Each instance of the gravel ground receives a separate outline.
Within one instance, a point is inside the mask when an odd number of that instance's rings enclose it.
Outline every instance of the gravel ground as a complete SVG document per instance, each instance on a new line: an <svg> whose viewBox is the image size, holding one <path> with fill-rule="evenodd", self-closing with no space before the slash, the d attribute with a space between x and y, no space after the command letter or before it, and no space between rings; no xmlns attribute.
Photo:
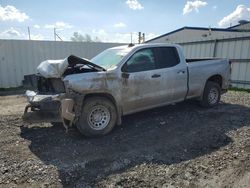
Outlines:
<svg viewBox="0 0 250 188"><path fill-rule="evenodd" d="M21 117L26 101L22 96L0 96L0 145L1 149L0 158L0 187L193 187L243 187L248 188L250 184L250 93L231 91L224 95L221 102L216 108L206 109L199 107L195 101L189 101L175 105L168 106L124 117L122 125L116 127L112 133L101 138L89 139L83 137L76 129L72 128L67 134L62 126L52 126L48 124L28 124L23 122Z"/></svg>

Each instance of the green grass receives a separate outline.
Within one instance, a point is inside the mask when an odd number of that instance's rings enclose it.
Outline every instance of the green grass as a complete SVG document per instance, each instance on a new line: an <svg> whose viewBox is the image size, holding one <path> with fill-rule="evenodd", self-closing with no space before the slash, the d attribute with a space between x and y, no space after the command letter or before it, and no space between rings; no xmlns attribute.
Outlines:
<svg viewBox="0 0 250 188"><path fill-rule="evenodd" d="M250 89L241 88L231 87L230 86L229 91L245 92L250 93Z"/></svg>

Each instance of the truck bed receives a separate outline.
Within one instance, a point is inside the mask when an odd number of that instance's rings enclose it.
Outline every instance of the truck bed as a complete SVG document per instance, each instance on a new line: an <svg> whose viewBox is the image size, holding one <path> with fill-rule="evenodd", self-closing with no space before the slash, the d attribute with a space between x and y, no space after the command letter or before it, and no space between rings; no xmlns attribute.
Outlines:
<svg viewBox="0 0 250 188"><path fill-rule="evenodd" d="M222 90L227 88L229 83L225 80L223 80L223 78L229 78L230 76L230 69L229 62L227 59L223 59L215 58L217 59L211 58L207 58L205 59L187 59L187 63L189 72L188 78L189 90L187 98L191 98L199 96L202 96L202 93L207 79L212 75L216 76L217 75L221 75L222 82L221 86Z"/></svg>

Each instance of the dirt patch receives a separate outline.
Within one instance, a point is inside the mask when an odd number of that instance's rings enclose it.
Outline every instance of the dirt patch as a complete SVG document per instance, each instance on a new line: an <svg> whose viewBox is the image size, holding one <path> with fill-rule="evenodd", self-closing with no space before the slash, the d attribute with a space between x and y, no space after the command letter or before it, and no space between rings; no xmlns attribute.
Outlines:
<svg viewBox="0 0 250 188"><path fill-rule="evenodd" d="M26 98L25 98L21 95L15 95L11 96L0 96L0 116L7 115L16 115L20 116L24 110L24 106L26 105Z"/></svg>
<svg viewBox="0 0 250 188"><path fill-rule="evenodd" d="M249 187L250 181L250 94L242 92L230 92L222 97L222 103L213 109L204 109L198 106L194 100L172 106L168 106L124 117L122 125L116 127L112 133L102 138L89 139L85 138L73 127L67 134L62 126L52 126L46 123L42 124L27 124L22 121L21 117L26 100L21 96L12 96L0 97L0 145L1 149L0 158L0 187L7 187L128 187Z"/></svg>

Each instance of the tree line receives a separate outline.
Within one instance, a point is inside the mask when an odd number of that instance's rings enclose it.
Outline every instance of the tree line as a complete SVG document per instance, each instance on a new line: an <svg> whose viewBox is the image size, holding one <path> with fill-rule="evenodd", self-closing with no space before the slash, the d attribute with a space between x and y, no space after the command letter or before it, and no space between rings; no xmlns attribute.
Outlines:
<svg viewBox="0 0 250 188"><path fill-rule="evenodd" d="M93 38L88 34L83 35L78 32L74 32L72 37L71 38L70 37L71 41L78 42L101 42L101 40L97 37Z"/></svg>

